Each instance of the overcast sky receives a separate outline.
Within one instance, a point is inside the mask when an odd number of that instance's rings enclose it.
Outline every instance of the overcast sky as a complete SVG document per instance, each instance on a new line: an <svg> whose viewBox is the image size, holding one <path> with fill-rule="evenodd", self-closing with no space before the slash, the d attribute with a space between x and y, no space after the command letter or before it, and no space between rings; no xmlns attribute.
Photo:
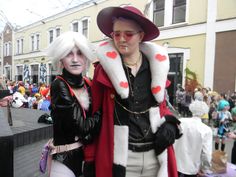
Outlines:
<svg viewBox="0 0 236 177"><path fill-rule="evenodd" d="M89 1L87 0L0 0L0 31L1 33L3 29L7 20L14 26L24 26L30 24L43 18L47 17L75 6L82 2Z"/></svg>

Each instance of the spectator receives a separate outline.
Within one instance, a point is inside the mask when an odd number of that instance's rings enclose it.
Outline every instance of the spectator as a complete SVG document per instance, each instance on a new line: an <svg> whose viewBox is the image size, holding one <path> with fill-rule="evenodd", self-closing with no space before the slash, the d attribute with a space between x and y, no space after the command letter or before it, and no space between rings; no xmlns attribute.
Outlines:
<svg viewBox="0 0 236 177"><path fill-rule="evenodd" d="M231 153L231 163L236 164L236 107L234 107L231 111L232 118L233 120L233 124L232 131L228 134L228 138L234 139L234 142L233 147Z"/></svg>
<svg viewBox="0 0 236 177"><path fill-rule="evenodd" d="M224 151L225 147L226 132L227 134L229 130L229 121L232 120L231 113L228 111L230 107L228 101L221 99L218 105L218 108L217 117L218 127L217 136L215 140L215 149L218 150L219 148L219 144L221 139L221 151Z"/></svg>
<svg viewBox="0 0 236 177"><path fill-rule="evenodd" d="M177 85L176 97L176 101L178 109L179 114L182 115L183 115L183 105L184 97L185 93L184 90L180 84Z"/></svg>
<svg viewBox="0 0 236 177"><path fill-rule="evenodd" d="M196 100L190 104L189 108L192 113L193 117L191 118L180 118L181 126L183 134L181 138L177 140L174 145L176 157L177 165L178 172L180 177L197 177L198 173L203 173L210 168L211 164L212 148L212 132L211 128L204 124L201 120L201 116L209 112L209 108L205 102Z"/></svg>

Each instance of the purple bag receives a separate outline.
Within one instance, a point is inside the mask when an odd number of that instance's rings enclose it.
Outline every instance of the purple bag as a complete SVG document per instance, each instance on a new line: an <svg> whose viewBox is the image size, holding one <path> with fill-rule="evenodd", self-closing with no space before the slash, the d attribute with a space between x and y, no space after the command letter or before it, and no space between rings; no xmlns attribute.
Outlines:
<svg viewBox="0 0 236 177"><path fill-rule="evenodd" d="M49 147L49 143L46 143L43 147L40 161L39 162L39 168L42 173L45 173L47 168L47 163L50 149Z"/></svg>

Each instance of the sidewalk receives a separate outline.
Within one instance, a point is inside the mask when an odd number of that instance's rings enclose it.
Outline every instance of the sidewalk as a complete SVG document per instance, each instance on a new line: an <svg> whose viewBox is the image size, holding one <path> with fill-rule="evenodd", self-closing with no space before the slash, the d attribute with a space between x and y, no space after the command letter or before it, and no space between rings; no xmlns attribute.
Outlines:
<svg viewBox="0 0 236 177"><path fill-rule="evenodd" d="M39 161L41 156L41 152L43 145L47 142L47 138L46 140L42 140L38 142L32 144L19 147L14 150L14 177L48 177L48 175L46 174L41 173L39 170Z"/></svg>

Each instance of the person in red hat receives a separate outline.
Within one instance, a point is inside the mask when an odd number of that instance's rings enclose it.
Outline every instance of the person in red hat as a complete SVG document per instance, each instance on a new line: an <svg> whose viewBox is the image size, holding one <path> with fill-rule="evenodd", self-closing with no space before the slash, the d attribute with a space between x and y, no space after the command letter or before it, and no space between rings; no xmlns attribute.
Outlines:
<svg viewBox="0 0 236 177"><path fill-rule="evenodd" d="M159 29L136 8L128 5L124 7L108 7L100 11L97 17L97 24L99 28L109 39L99 44L97 51L98 58L100 63L95 66L94 76L92 86L92 97L97 99L92 100L93 112L102 109L102 127L98 138L94 144L85 147L85 153L84 176L109 177L172 177L178 177L177 173L175 157L172 145L176 138L180 137L180 133L178 127L180 122L173 116L167 108L165 100L165 91L167 76L169 69L169 60L167 52L165 48L147 41L153 40L159 36Z"/></svg>

